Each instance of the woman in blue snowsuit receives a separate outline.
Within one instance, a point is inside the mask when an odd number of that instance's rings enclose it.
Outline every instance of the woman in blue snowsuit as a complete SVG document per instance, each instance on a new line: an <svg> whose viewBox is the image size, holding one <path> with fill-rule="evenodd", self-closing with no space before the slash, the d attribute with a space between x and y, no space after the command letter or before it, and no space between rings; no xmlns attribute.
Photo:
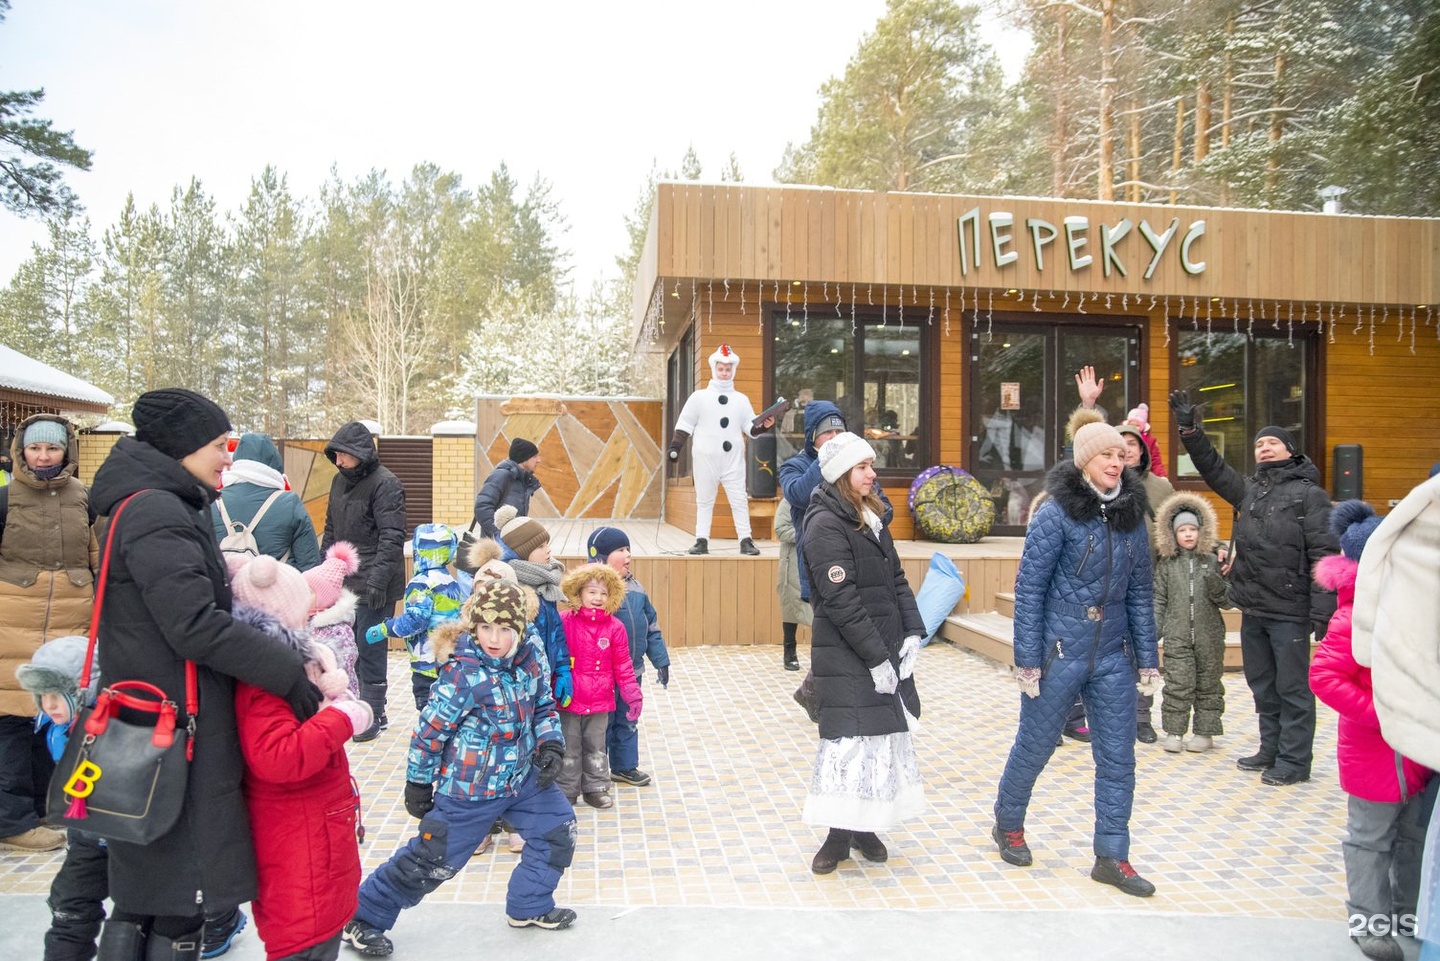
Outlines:
<svg viewBox="0 0 1440 961"><path fill-rule="evenodd" d="M1139 897L1152 895L1155 888L1129 865L1129 822L1134 794L1136 685L1149 694L1160 686L1154 616L1152 564L1144 520L1148 501L1138 475L1123 466L1124 441L1113 426L1093 422L1075 434L1073 463L1059 463L1046 478L1047 500L1037 509L1027 531L1016 582L1014 645L1015 674L1022 692L1019 729L999 785L992 836L1006 862L1025 867L1033 861L1024 836L1025 816L1034 784L1053 752L1069 710L1079 694L1086 704L1096 765L1093 879Z"/></svg>

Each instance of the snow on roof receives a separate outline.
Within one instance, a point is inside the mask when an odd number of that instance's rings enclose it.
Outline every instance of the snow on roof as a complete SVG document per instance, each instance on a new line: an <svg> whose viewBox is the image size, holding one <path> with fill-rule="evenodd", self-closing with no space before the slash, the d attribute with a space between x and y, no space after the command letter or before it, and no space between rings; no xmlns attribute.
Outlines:
<svg viewBox="0 0 1440 961"><path fill-rule="evenodd" d="M6 345L0 343L0 387L58 398L106 406L114 405L113 396L89 383L18 352Z"/></svg>

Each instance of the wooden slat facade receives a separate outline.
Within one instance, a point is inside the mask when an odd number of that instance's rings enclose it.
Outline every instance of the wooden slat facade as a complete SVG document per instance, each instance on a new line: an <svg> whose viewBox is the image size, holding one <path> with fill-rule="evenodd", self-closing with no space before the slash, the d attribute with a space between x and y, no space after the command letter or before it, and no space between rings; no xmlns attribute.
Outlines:
<svg viewBox="0 0 1440 961"><path fill-rule="evenodd" d="M767 310L822 311L871 300L919 318L934 303L936 389L930 392L936 462L967 467L966 341L974 315L1005 311L1055 324L1059 316L1135 324L1141 331L1139 389L1151 408L1152 426L1168 459L1178 445L1165 400L1173 382L1173 342L1178 330L1206 329L1207 315L1222 318L1216 331L1245 330L1252 314L1265 326L1291 328L1316 344L1319 382L1308 387L1324 400L1318 417L1324 448L1310 451L1328 485L1330 452L1336 444L1365 444L1364 495L1381 512L1425 477L1440 450L1440 221L1045 199L923 195L685 182L660 184L635 295L637 333L668 354L687 329L695 332L696 384L708 380L707 357L723 339L742 355L736 383L759 406L771 398ZM1088 218L1085 251L1095 259L1086 269L1069 269L1063 227L1066 217ZM1014 263L997 267L987 223L991 214L1010 214ZM684 478L667 487L666 519L682 527L693 523L693 497ZM1037 266L1026 221L1035 217L1062 229ZM1114 248L1126 271L1104 271L1103 233L1124 219L1133 225ZM1158 233L1179 222L1151 277L1144 277L1153 249L1140 233L1141 221ZM892 529L898 539L914 536L904 501L908 486L886 484L887 494L900 506ZM962 270L959 242L962 216L977 208L981 249L977 268L971 227L965 226L968 265ZM1188 252L1205 270L1187 273L1179 253L1183 237L1199 221L1205 230ZM751 514L758 536L767 533L771 505L752 499ZM722 496L716 510L715 537L734 536ZM1226 533L1231 511L1216 501Z"/></svg>

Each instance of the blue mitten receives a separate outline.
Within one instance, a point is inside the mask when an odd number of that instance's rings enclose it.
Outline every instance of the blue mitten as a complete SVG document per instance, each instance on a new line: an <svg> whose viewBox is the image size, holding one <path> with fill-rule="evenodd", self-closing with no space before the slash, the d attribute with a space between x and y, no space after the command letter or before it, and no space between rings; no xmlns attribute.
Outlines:
<svg viewBox="0 0 1440 961"><path fill-rule="evenodd" d="M381 623L372 626L365 631L365 640L369 643L377 643L383 641L387 636L385 625Z"/></svg>
<svg viewBox="0 0 1440 961"><path fill-rule="evenodd" d="M569 706L573 698L574 690L572 671L568 665L561 665L554 671L554 693L558 706L563 708Z"/></svg>

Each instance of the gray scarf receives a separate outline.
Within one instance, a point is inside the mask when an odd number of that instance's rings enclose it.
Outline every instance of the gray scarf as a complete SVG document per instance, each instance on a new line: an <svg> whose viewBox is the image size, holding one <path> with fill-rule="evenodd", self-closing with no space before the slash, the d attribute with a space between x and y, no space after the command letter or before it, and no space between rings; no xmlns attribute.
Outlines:
<svg viewBox="0 0 1440 961"><path fill-rule="evenodd" d="M565 568L562 562L552 561L550 565L541 565L517 558L508 562L521 584L532 587L542 599L557 603L564 597L560 589L560 582L565 572Z"/></svg>

